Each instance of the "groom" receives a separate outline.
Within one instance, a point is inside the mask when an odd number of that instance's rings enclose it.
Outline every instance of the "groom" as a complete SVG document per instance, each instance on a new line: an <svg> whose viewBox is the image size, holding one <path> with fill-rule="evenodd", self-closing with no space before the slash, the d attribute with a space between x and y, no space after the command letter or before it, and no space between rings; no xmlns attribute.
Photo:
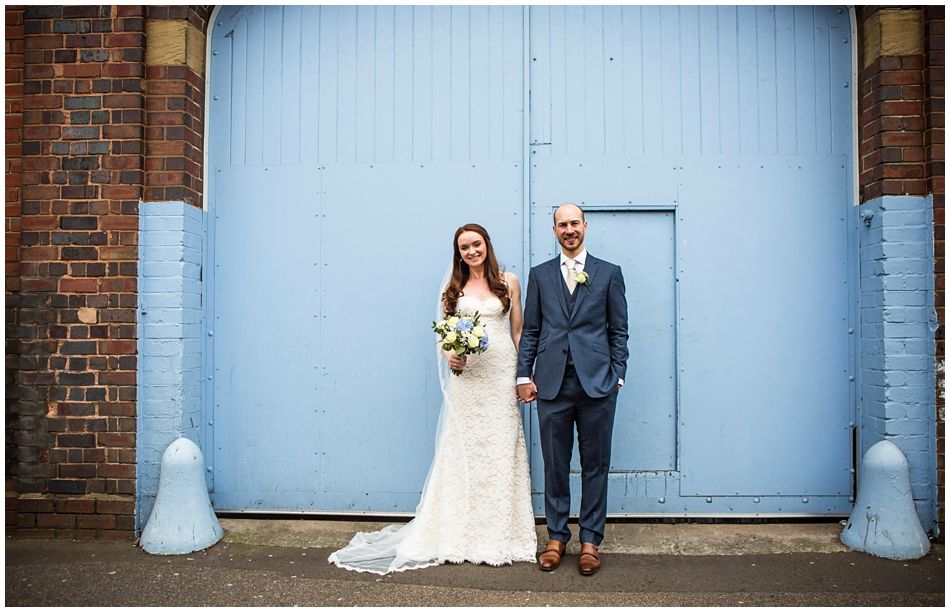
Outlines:
<svg viewBox="0 0 950 612"><path fill-rule="evenodd" d="M550 541L538 559L541 570L550 571L558 567L571 535L567 525L570 506L569 475L575 425L578 432L582 483L579 521L581 548L578 566L580 573L591 576L601 568L598 547L603 540L606 517L607 484L613 424L618 391L623 384L628 354L627 308L623 276L619 266L594 258L583 248L587 223L582 209L567 202L555 210L553 230L561 247L561 255L530 270L517 369L518 396L523 403L537 400L545 478L545 511Z"/></svg>

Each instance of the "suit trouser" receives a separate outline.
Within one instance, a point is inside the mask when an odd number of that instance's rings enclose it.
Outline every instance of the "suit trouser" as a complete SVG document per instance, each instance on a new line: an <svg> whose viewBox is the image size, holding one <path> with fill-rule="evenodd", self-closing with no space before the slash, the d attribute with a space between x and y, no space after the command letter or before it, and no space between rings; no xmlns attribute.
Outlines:
<svg viewBox="0 0 950 612"><path fill-rule="evenodd" d="M610 463L612 434L617 398L617 389L604 398L591 398L584 391L573 366L568 366L558 395L552 400L538 399L539 424L545 480L545 510L549 538L567 543L571 536L568 526L570 506L570 465L574 440L574 429L577 428L581 468L581 498L579 520L581 542L587 542L599 546L603 540L606 518L607 482Z"/></svg>

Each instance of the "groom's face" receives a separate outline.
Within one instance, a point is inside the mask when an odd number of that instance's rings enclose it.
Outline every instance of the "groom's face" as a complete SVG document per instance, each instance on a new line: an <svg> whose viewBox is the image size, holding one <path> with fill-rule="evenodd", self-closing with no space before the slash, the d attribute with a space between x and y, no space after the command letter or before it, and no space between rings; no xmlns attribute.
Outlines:
<svg viewBox="0 0 950 612"><path fill-rule="evenodd" d="M555 219L554 231L557 239L560 244L565 251L572 252L578 251L583 245L587 224L583 218L583 214L579 208L571 206L565 206L558 210Z"/></svg>

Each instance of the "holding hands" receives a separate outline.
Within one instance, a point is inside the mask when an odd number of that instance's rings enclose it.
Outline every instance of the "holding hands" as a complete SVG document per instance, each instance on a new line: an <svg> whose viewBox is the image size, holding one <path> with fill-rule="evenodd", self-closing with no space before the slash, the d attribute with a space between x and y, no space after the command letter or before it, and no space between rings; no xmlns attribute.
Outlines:
<svg viewBox="0 0 950 612"><path fill-rule="evenodd" d="M529 403L534 401L537 396L537 388L534 382L532 380L531 382L517 385L517 394L520 401L524 403Z"/></svg>

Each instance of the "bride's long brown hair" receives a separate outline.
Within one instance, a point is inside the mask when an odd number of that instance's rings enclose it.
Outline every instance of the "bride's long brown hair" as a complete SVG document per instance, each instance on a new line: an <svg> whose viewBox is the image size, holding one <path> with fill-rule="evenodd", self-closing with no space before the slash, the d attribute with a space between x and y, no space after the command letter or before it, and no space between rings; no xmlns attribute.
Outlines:
<svg viewBox="0 0 950 612"><path fill-rule="evenodd" d="M484 264L485 276L490 291L499 298L503 307L503 312L508 312L511 300L508 295L508 287L498 263L487 230L478 224L470 223L458 228L453 239L453 253L452 272L447 286L442 296L443 309L446 315L456 313L459 298L462 294L462 289L470 278L470 268L462 259L458 245L458 239L461 234L467 231L477 232L484 239L486 255Z"/></svg>

